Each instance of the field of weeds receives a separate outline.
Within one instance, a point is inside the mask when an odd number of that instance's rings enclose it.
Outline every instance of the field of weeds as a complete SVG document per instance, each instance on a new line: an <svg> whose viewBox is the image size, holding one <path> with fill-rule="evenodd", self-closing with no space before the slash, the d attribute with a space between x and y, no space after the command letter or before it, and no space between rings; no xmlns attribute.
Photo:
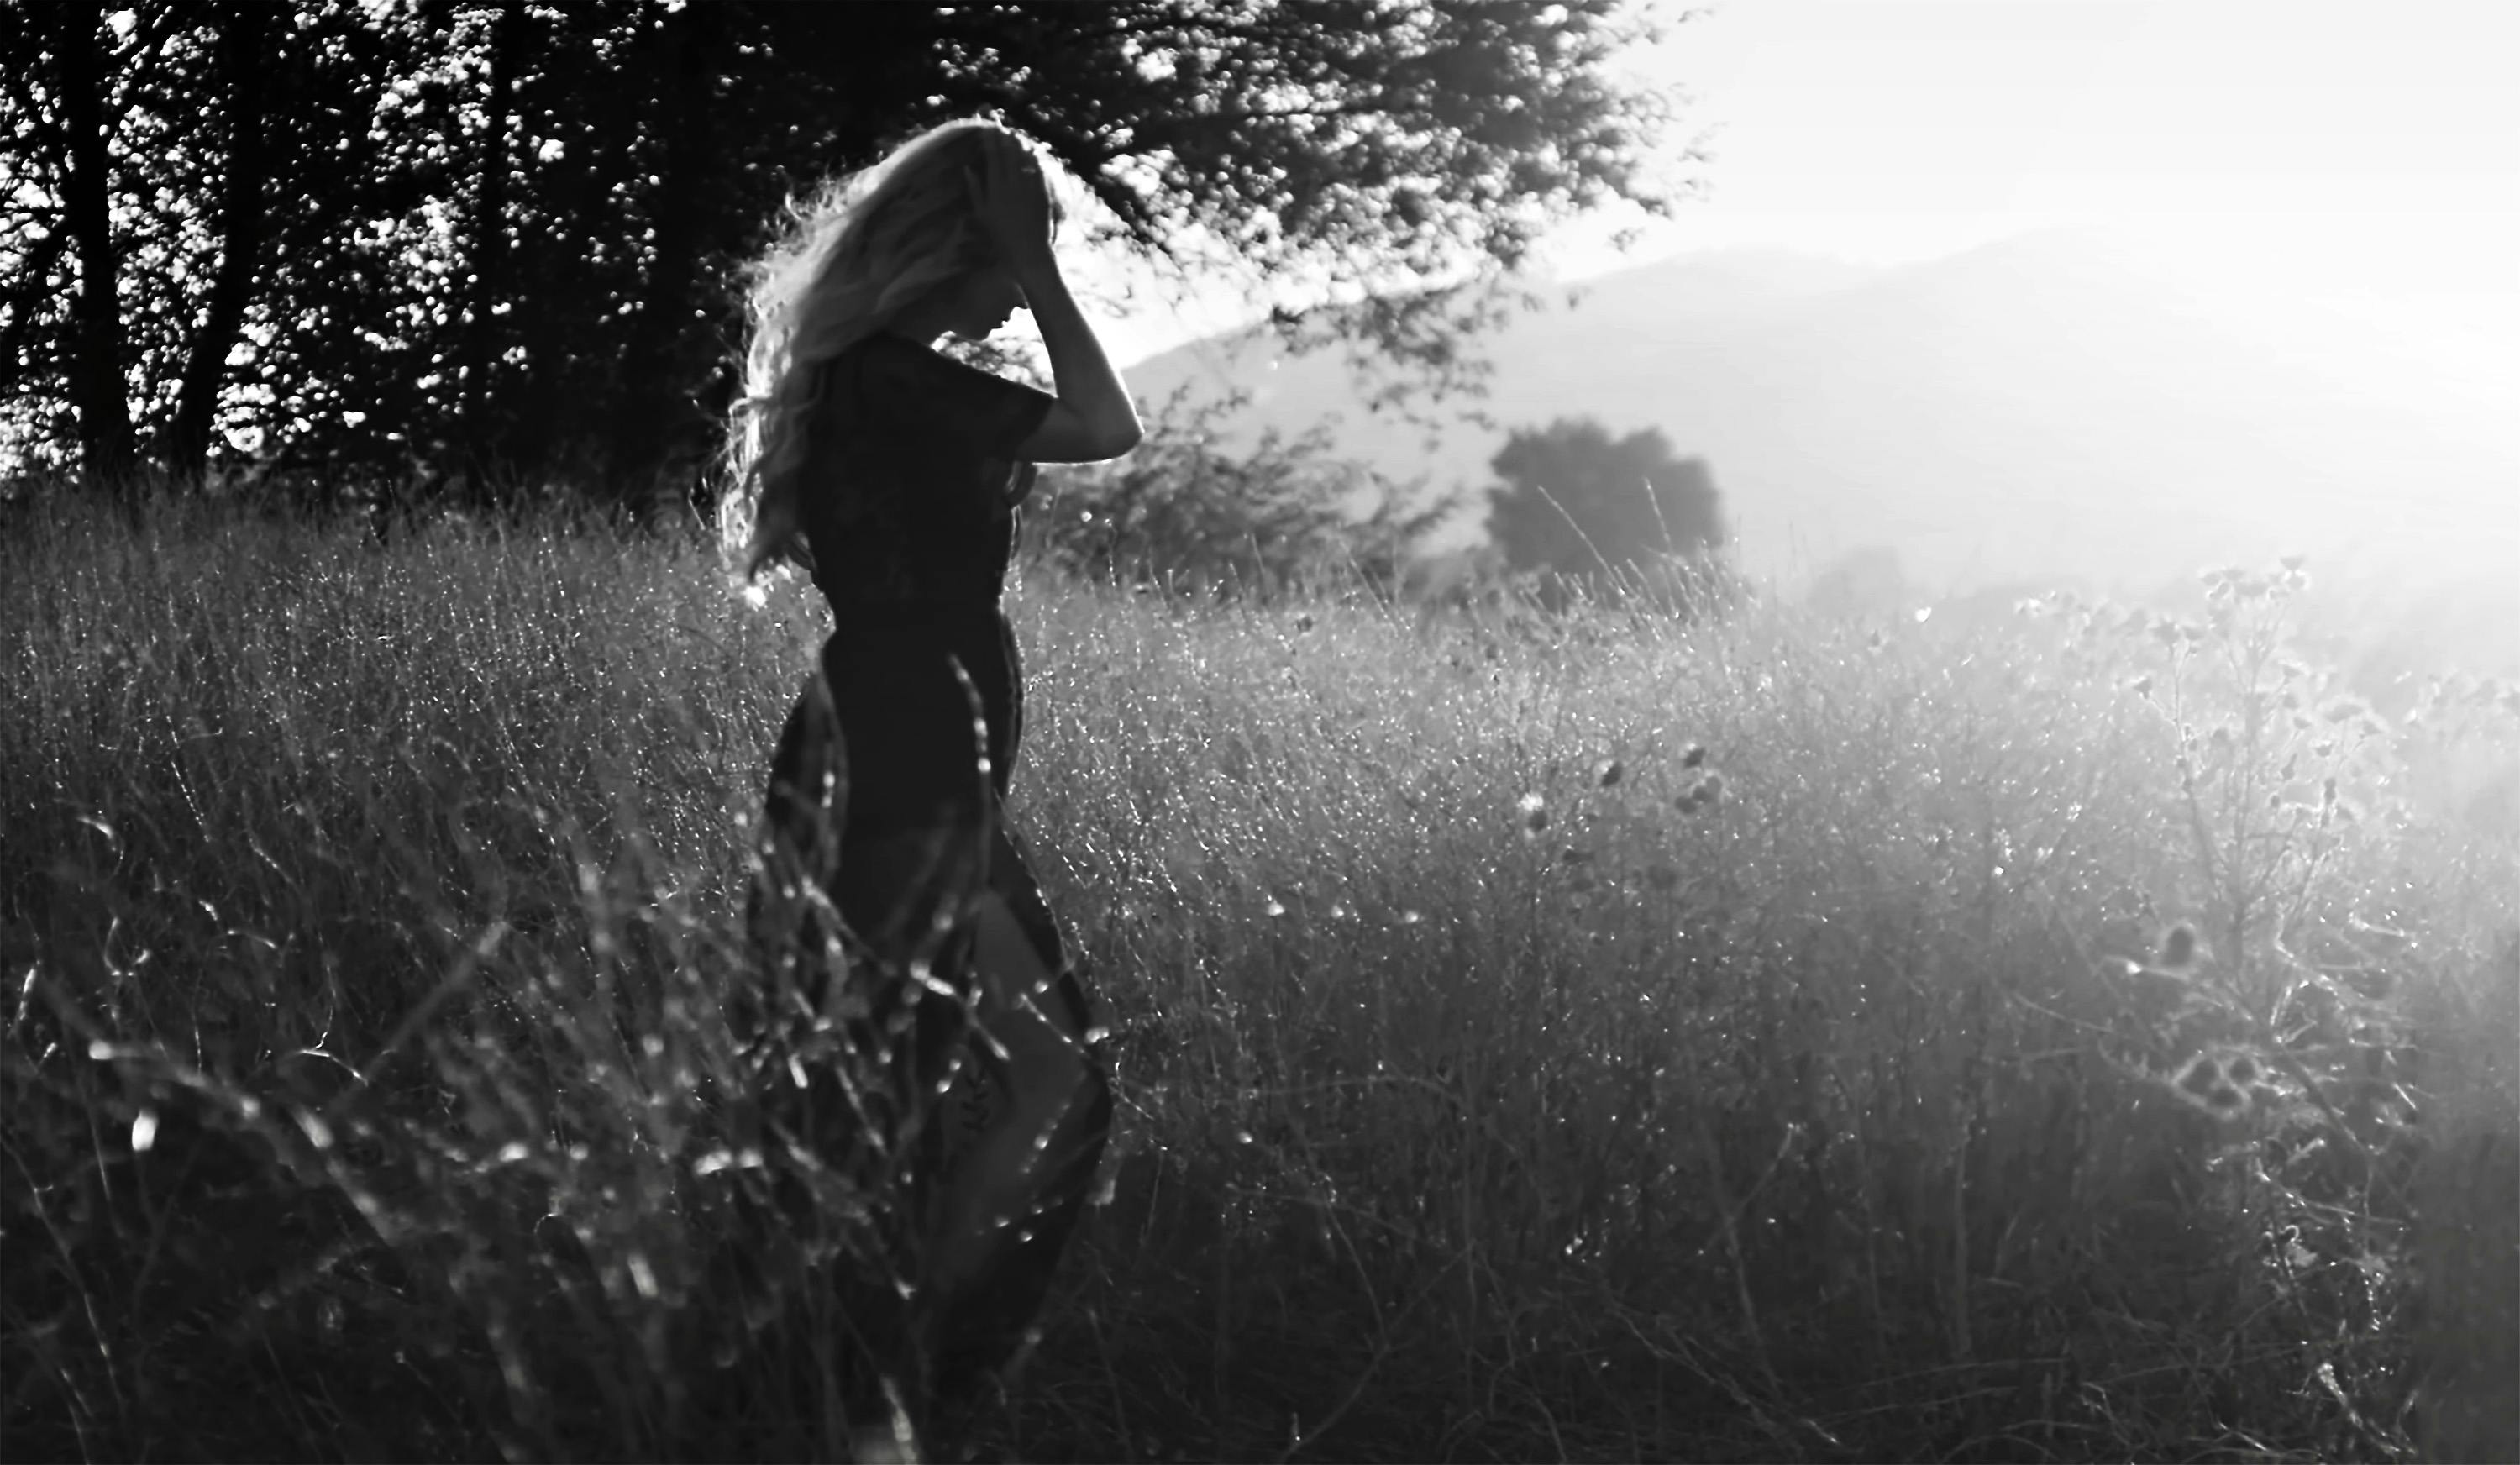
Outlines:
<svg viewBox="0 0 2520 1465"><path fill-rule="evenodd" d="M2520 738L2511 690L2449 676L2402 716L2344 699L2284 639L2298 569L2220 573L2193 622L2050 598L1993 629L1827 625L1758 605L1699 624L1614 608L1423 610L1332 594L1192 605L1033 578L1011 593L1031 689L1014 814L1103 1004L1122 1106L1104 1175L1017 1385L937 1448L1022 1458L2369 1459L2520 1457L2510 1380L2520 1371L2520 848L2414 797L2424 767ZM836 1457L849 1435L815 1391L831 1236L760 1224L746 1191L788 1161L744 1143L725 999L744 981L745 853L768 746L821 633L810 591L740 596L709 549L577 530L435 528L392 539L196 509L147 527L47 508L0 532L0 1422L12 1458ZM730 1248L778 1286L724 1286Z"/></svg>

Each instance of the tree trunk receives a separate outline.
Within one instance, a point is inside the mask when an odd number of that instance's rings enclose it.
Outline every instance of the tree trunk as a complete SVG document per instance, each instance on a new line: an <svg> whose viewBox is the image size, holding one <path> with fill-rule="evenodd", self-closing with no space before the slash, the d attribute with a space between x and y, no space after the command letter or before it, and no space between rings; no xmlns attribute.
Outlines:
<svg viewBox="0 0 2520 1465"><path fill-rule="evenodd" d="M188 348L173 423L164 455L166 467L177 481L198 486L204 473L228 361L252 295L267 239L269 156L263 72L271 63L265 51L273 29L270 0L230 0L220 8L217 67L224 101L227 164L218 216L220 253L202 319Z"/></svg>
<svg viewBox="0 0 2520 1465"><path fill-rule="evenodd" d="M712 7L692 5L665 19L665 85L658 110L664 140L657 186L650 193L648 211L653 230L641 298L623 360L604 490L619 502L643 512L653 505L660 472L704 426L691 398L693 369L700 364L684 348L696 314L706 177L716 159L715 76L723 22Z"/></svg>
<svg viewBox="0 0 2520 1465"><path fill-rule="evenodd" d="M458 429L467 496L475 507L486 506L492 497L488 481L497 457L496 433L490 409L492 381L503 333L495 308L505 300L509 248L507 217L516 66L524 17L519 0L506 0L493 22L489 39L487 119L476 175L471 244L471 277L465 331L460 349L461 389Z"/></svg>
<svg viewBox="0 0 2520 1465"><path fill-rule="evenodd" d="M103 17L97 7L63 4L52 13L67 139L64 191L64 224L75 243L79 281L71 311L70 393L77 418L83 472L90 485L116 496L133 493L134 431L123 377L122 323L118 297L118 257L110 205L110 164L103 121L104 58L98 52Z"/></svg>

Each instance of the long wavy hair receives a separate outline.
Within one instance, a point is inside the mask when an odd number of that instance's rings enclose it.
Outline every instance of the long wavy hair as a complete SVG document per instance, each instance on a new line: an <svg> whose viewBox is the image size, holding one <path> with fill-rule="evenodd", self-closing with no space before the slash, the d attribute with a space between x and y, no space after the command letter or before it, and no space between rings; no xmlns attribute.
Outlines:
<svg viewBox="0 0 2520 1465"><path fill-rule="evenodd" d="M788 210L788 227L745 273L749 328L742 395L733 411L721 526L729 544L741 537L747 577L780 560L797 558L802 545L802 474L825 365L851 346L886 329L902 312L994 259L993 249L971 210L967 171L980 163L982 139L993 132L1021 137L993 122L968 120L937 125L865 169L831 182ZM1059 207L1051 193L1054 225Z"/></svg>

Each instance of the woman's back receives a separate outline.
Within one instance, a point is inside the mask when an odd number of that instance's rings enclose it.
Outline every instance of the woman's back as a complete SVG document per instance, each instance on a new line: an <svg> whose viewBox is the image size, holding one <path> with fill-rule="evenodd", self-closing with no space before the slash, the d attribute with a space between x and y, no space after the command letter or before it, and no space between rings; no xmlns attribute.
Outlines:
<svg viewBox="0 0 2520 1465"><path fill-rule="evenodd" d="M859 620L879 624L995 608L1013 543L1013 508L1032 485L1033 468L1013 456L1054 405L1047 394L954 362L901 336L878 333L827 363L806 443L801 519L817 581L843 628Z"/></svg>

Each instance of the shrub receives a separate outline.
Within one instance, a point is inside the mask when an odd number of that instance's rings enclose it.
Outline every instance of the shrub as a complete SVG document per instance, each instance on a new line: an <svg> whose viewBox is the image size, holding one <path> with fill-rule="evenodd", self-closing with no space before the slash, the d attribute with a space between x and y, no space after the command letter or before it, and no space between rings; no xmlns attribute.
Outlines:
<svg viewBox="0 0 2520 1465"><path fill-rule="evenodd" d="M1080 580L1217 597L1270 594L1301 582L1345 577L1390 595L1410 549L1445 512L1443 506L1404 508L1408 492L1358 465L1329 458L1327 428L1289 439L1271 427L1247 450L1230 451L1217 443L1217 424L1239 407L1238 398L1192 405L1178 391L1168 407L1152 415L1146 440L1118 463L1047 468L1023 518L1026 550L1038 560Z"/></svg>

